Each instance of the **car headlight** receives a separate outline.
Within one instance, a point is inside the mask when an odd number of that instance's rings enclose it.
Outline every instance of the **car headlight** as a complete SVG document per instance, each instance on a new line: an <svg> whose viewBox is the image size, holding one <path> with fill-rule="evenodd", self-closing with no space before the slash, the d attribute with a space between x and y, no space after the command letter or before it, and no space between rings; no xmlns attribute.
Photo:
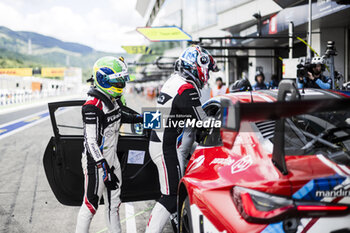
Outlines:
<svg viewBox="0 0 350 233"><path fill-rule="evenodd" d="M285 197L270 194L246 188L235 186L233 189L233 201L239 213L246 221L256 223L268 223L277 222L287 218L298 217L310 217L333 216L340 216L348 214L350 209L348 205L339 205L330 203L303 201L296 200Z"/></svg>

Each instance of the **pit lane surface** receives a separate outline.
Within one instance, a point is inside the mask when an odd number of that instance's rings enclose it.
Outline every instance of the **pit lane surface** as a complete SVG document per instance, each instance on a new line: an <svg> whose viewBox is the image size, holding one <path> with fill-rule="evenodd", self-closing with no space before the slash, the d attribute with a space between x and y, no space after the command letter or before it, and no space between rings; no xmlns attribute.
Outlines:
<svg viewBox="0 0 350 233"><path fill-rule="evenodd" d="M47 104L42 104L42 105L31 107L33 108L19 110L19 111L10 112L6 114L2 114L0 117L0 125L7 123L11 121L17 120L20 118L28 116L34 114L47 110Z"/></svg>
<svg viewBox="0 0 350 233"><path fill-rule="evenodd" d="M15 116L19 119L24 117L23 121L26 121L26 117L30 118L27 126L18 127L14 133L0 139L0 232L74 232L79 207L75 207L63 206L57 201L52 192L47 181L42 163L43 155L47 144L50 138L53 134L51 124L48 116L41 116L40 119L30 116L20 115L23 114L19 111L15 114L10 116L2 115L2 125L4 125ZM123 232L144 232L152 208L155 203L154 201L143 202L123 203L120 208L120 218L122 222L122 228ZM90 232L107 232L104 217L104 206L100 206L93 220L90 228ZM128 94L127 101L128 106L138 111L144 106L154 106L155 101L149 101L144 97ZM61 118L70 118L69 111L60 113ZM172 232L169 222L163 232ZM37 113L42 114L42 109ZM8 120L4 119L6 116Z"/></svg>

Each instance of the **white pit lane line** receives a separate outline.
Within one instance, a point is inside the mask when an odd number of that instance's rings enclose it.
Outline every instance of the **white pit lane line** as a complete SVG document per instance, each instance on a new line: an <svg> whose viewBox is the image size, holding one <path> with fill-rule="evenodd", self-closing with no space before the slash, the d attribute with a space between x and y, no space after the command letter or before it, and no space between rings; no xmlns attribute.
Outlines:
<svg viewBox="0 0 350 233"><path fill-rule="evenodd" d="M137 232L136 223L135 218L134 207L132 203L124 203L125 210L126 228L126 232L129 233L133 233Z"/></svg>

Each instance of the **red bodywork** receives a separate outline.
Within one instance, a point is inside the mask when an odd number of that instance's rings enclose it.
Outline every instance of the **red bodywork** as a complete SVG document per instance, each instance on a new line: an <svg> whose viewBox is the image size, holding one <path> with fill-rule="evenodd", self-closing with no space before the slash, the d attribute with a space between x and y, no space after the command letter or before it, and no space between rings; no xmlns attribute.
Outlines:
<svg viewBox="0 0 350 233"><path fill-rule="evenodd" d="M335 175L336 171L330 166L321 161L316 155L302 156L286 156L286 162L289 173L285 176L275 167L271 160L272 154L266 151L260 141L257 134L252 130L249 122L242 122L240 131L237 136L231 149L222 146L214 147L197 147L188 164L185 175L180 182L180 190L185 190L190 200L191 205L196 205L202 213L215 227L218 231L235 232L261 232L270 224L259 224L246 222L237 210L233 201L232 194L232 188L237 185L275 195L280 195L290 197L312 179ZM238 101L243 102L251 102L251 96L246 92L241 93L229 94L224 96L228 98L234 103ZM254 102L270 102L277 100L269 95L260 92L254 92ZM314 224L318 220L315 218L307 224ZM335 163L329 161L330 164L340 169ZM346 175L350 176L346 171L342 170Z"/></svg>

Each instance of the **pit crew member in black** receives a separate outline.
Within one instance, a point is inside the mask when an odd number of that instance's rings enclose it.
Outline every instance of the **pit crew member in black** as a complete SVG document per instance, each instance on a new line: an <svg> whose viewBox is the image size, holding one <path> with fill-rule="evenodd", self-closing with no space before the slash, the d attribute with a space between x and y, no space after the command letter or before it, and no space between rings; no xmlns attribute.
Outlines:
<svg viewBox="0 0 350 233"><path fill-rule="evenodd" d="M82 113L84 125L84 149L82 157L82 165L85 177L85 190L83 202L78 215L76 230L77 233L87 233L92 219L97 209L100 200L103 194L106 207L106 221L109 232L121 232L119 216L121 177L121 170L119 161L117 155L117 145L120 125L123 123L142 122L142 116L126 113L121 110L122 103L120 99L122 95L125 82L129 80L126 64L122 58L104 57L96 61L94 68L94 84L96 85L89 90L87 100L82 109Z"/></svg>
<svg viewBox="0 0 350 233"><path fill-rule="evenodd" d="M162 232L164 226L170 215L176 212L176 197L178 184L181 177L183 167L182 160L179 149L185 144L188 147L192 146L191 138L184 137L185 130L181 127L175 127L174 123L182 121L192 121L192 119L205 122L208 118L201 106L200 97L200 90L206 83L209 77L209 70L217 70L216 65L214 60L210 54L199 46L191 46L184 51L176 63L175 72L166 82L162 88L157 101L157 107L160 111L164 121L168 125L161 130L153 130L151 134L150 145L149 149L151 157L158 169L159 179L162 195L153 209L145 233Z"/></svg>

